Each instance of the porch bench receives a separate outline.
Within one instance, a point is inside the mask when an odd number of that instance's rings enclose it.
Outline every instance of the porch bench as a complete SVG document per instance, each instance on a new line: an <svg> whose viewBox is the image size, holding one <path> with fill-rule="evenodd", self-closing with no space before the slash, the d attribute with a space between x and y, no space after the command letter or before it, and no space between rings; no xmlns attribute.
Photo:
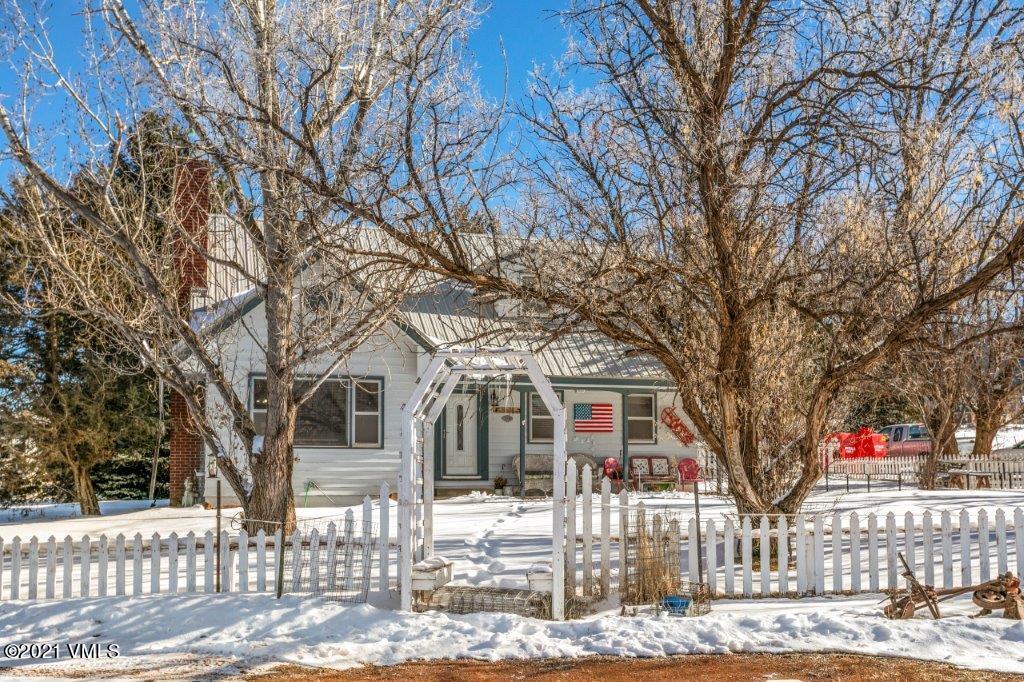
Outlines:
<svg viewBox="0 0 1024 682"><path fill-rule="evenodd" d="M525 461L526 466L525 480L520 481L520 494L524 496L532 492L548 495L552 494L553 488L553 477L554 455L546 453L527 453ZM583 466L587 464L591 465L593 471L598 471L596 458L586 453L569 453L566 458L576 462L577 468L577 490L579 487ZM512 469L518 477L520 470L520 455L515 455L512 461Z"/></svg>
<svg viewBox="0 0 1024 682"><path fill-rule="evenodd" d="M644 485L667 483L674 484L678 483L677 475L668 456L662 455L630 455L629 460L629 482L638 491L642 491Z"/></svg>

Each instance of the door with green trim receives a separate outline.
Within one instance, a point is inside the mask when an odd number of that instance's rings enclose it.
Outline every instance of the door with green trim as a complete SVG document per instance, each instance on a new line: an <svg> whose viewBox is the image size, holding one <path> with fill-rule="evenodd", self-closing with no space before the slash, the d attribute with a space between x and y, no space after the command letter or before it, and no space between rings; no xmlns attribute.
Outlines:
<svg viewBox="0 0 1024 682"><path fill-rule="evenodd" d="M478 476L477 447L477 418L474 394L456 394L451 396L446 407L445 441L445 459L444 474L449 477Z"/></svg>

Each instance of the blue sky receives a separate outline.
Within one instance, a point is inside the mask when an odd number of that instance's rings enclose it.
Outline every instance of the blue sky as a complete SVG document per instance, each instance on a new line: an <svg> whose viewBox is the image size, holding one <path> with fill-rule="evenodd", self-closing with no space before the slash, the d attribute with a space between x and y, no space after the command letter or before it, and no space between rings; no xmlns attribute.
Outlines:
<svg viewBox="0 0 1024 682"><path fill-rule="evenodd" d="M566 35L558 19L552 14L565 6L565 0L492 0L491 5L470 38L469 46L478 67L478 76L482 91L490 99L500 99L505 88L506 68L508 95L513 101L523 97L529 76L535 64L549 65L564 52ZM82 18L75 14L80 4L64 0L57 0L50 5L49 31L58 59L64 67L74 70L80 58ZM18 80L9 63L0 63L0 96L17 92ZM56 113L41 111L34 117L43 127L51 124ZM11 169L7 162L0 160L0 183L5 181Z"/></svg>

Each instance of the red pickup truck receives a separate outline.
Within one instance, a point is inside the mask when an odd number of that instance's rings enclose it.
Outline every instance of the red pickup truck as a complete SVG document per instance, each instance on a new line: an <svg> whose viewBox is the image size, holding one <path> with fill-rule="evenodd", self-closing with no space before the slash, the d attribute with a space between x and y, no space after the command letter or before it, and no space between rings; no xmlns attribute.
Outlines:
<svg viewBox="0 0 1024 682"><path fill-rule="evenodd" d="M879 430L879 433L886 436L888 440L888 456L913 455L929 454L931 447L930 435L925 424L897 424L887 426Z"/></svg>

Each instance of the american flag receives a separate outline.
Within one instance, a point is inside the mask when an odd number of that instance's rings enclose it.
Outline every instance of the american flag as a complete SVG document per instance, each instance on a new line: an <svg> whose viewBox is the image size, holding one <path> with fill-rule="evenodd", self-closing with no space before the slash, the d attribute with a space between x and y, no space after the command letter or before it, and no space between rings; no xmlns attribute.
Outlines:
<svg viewBox="0 0 1024 682"><path fill-rule="evenodd" d="M597 433L613 431L612 405L608 403L599 403L595 404L573 404L574 431L585 433L590 432Z"/></svg>

